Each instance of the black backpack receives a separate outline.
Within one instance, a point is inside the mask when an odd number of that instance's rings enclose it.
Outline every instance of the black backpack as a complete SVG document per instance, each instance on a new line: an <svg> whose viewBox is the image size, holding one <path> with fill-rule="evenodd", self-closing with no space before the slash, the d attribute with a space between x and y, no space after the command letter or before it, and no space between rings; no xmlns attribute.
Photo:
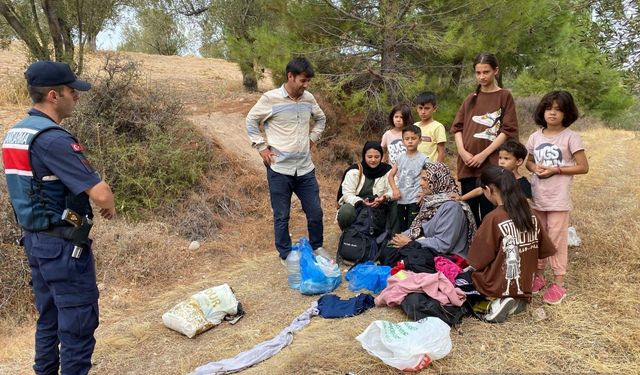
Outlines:
<svg viewBox="0 0 640 375"><path fill-rule="evenodd" d="M386 221L387 207L375 208L362 205L357 207L357 213L356 220L342 232L338 244L337 254L336 258L338 262L360 263L372 260L377 260L381 246L387 239L388 233L386 229Z"/></svg>

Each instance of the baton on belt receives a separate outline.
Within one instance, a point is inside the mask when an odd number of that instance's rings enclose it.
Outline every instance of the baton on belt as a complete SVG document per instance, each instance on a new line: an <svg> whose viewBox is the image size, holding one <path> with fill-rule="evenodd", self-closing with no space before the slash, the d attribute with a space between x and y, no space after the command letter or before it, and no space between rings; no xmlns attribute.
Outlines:
<svg viewBox="0 0 640 375"><path fill-rule="evenodd" d="M74 227L69 240L74 244L74 248L72 252L72 257L76 259L80 257L84 246L88 244L89 233L93 224L92 220L87 216L83 217L74 211L68 208L64 210L61 219L73 225Z"/></svg>

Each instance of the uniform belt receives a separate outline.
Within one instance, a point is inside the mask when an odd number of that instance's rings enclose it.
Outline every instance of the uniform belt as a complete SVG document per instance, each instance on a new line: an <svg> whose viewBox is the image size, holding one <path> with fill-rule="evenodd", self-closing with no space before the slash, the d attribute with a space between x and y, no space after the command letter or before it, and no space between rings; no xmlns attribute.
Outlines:
<svg viewBox="0 0 640 375"><path fill-rule="evenodd" d="M62 238L66 240L70 240L72 237L72 235L74 228L73 226L55 226L57 227L53 227L46 230L40 231L37 233L41 233L56 237Z"/></svg>

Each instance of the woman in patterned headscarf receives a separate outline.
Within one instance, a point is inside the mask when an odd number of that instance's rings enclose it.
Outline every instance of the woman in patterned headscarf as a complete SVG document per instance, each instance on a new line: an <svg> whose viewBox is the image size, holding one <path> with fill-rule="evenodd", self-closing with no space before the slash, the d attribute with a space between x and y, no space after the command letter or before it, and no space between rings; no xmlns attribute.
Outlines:
<svg viewBox="0 0 640 375"><path fill-rule="evenodd" d="M421 175L421 185L424 196L421 202L420 211L408 230L393 237L390 242L393 246L402 247L415 239L423 248L427 248L436 253L445 254L456 254L466 258L469 246L476 230L475 221L468 205L464 202L458 202L449 197L453 193L458 193L458 188L448 167L440 162L432 162L425 165Z"/></svg>

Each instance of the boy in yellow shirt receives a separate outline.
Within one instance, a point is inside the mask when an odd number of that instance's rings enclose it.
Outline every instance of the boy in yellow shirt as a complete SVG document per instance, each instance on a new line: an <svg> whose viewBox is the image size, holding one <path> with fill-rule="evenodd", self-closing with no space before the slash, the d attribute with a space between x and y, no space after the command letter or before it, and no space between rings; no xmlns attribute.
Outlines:
<svg viewBox="0 0 640 375"><path fill-rule="evenodd" d="M443 124L433 119L433 114L437 109L436 95L432 92L422 92L416 96L415 100L416 110L418 113L421 121L414 123L419 126L422 132L421 141L418 148L418 151L424 154L432 161L444 162L445 155L446 132Z"/></svg>

